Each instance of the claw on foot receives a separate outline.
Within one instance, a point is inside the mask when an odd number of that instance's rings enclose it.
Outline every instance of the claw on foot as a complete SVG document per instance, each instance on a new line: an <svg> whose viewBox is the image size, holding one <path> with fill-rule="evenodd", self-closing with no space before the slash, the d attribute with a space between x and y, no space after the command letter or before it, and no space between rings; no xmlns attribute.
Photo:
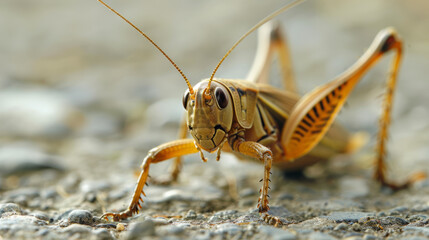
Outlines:
<svg viewBox="0 0 429 240"><path fill-rule="evenodd" d="M267 223L274 226L275 227L279 227L283 225L283 223L278 217L272 216L265 212L263 213L261 213L261 218Z"/></svg>
<svg viewBox="0 0 429 240"><path fill-rule="evenodd" d="M113 213L105 213L99 218L105 220L109 222L110 222L114 221L115 217L115 214Z"/></svg>
<svg viewBox="0 0 429 240"><path fill-rule="evenodd" d="M132 214L128 211L123 211L125 212L117 213L104 213L101 217L101 219L103 219L109 222L118 221L120 221L128 218L132 216Z"/></svg>

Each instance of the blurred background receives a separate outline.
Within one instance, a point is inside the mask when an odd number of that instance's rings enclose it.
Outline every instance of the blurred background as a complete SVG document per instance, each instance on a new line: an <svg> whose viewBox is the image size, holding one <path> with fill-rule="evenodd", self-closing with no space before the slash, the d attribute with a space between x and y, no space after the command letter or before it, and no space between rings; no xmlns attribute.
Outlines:
<svg viewBox="0 0 429 240"><path fill-rule="evenodd" d="M65 170L85 179L96 179L100 182L125 176L130 182L134 181L129 169L136 169L148 149L177 138L177 130L184 113L181 98L186 86L182 78L161 54L133 29L95 0L54 1L5 0L0 2L0 174L0 188L9 189L23 185L48 186L45 180L25 182L25 178L14 178L15 174L25 171L43 168ZM404 54L394 106L394 117L389 145L389 157L396 171L402 171L397 178L404 178L411 170L423 169L428 172L429 114L428 76L429 56L429 2L424 0L402 1L398 0L362 1L309 0L280 15L276 20L281 22L291 49L294 71L301 95L334 78L354 63L368 47L379 30L389 26L395 27L404 41ZM288 2L276 0L262 1L254 0L162 1L146 0L106 1L150 36L182 69L193 84L209 76L219 60L239 37L260 20ZM352 95L348 105L339 118L346 127L354 131L363 130L370 132L374 143L385 78L388 74L389 56L368 73ZM252 63L257 43L255 32L233 51L217 72L216 77L245 78ZM373 147L369 145L368 156Z"/></svg>

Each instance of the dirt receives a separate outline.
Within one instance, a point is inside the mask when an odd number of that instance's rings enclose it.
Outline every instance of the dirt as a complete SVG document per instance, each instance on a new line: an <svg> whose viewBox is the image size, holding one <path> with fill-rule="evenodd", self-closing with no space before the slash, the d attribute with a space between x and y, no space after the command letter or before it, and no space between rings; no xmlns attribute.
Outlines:
<svg viewBox="0 0 429 240"><path fill-rule="evenodd" d="M387 75L390 56L372 69L354 91L338 119L350 131L366 131L371 136L367 146L352 155L343 155L307 169L301 174L286 175L277 169L273 170L270 197L271 213L281 218L285 225L276 228L261 221L256 209L262 166L252 162L240 161L230 154L223 153L218 163L212 154L206 164L197 156L187 156L178 182L168 186L149 184L142 213L126 221L109 223L98 218L105 212L124 210L129 203L141 162L149 149L175 139L184 113L181 98L186 86L180 76L154 48L131 28L96 1L59 2L44 0L39 2L23 1L5 1L0 4L0 120L0 239L139 239L147 237L158 239L389 239L425 239L429 237L428 224L429 215L428 180L419 181L403 191L391 191L372 180L372 163L384 82ZM301 95L332 79L353 64L369 45L378 31L388 26L394 26L404 43L404 52L395 99L392 125L388 148L388 177L399 183L418 170L428 173L428 94L427 67L429 63L429 37L426 28L428 4L424 1L405 2L384 0L335 2L327 1L307 1L275 18L282 23L291 51L295 75ZM241 35L262 18L283 5L284 1L199 1L167 1L162 7L157 1L131 1L110 3L145 31L177 62L194 86L200 79L207 78L221 57ZM244 78L251 66L256 46L256 34L252 34L225 60L216 77ZM150 174L152 178L162 178L168 174L169 162L153 166ZM278 71L273 70L273 84L277 85Z"/></svg>

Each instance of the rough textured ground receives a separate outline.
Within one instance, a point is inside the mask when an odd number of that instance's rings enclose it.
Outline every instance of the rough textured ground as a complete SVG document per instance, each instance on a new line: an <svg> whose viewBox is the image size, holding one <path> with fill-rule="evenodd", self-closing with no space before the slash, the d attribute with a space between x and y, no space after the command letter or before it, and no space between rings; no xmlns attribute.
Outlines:
<svg viewBox="0 0 429 240"><path fill-rule="evenodd" d="M198 156L187 157L179 182L169 187L152 185L147 188L147 197L142 215L120 223L106 223L98 219L103 212L123 210L128 204L141 161L149 149L176 138L178 126L183 114L181 98L186 86L180 76L158 52L128 26L95 1L79 0L65 2L44 0L40 1L0 1L0 239L139 239L147 237L158 239L367 239L429 239L429 181L421 181L406 190L395 192L382 188L371 179L374 136L366 148L351 156L343 156L305 170L303 176L284 176L278 169L273 172L271 199L272 213L282 218L287 226L275 228L260 221L256 209L262 166L249 162L240 162L231 155L223 154L219 163L210 155L208 163L202 163ZM295 73L301 94L333 78L353 63L363 52L378 31L387 26L394 26L404 40L404 59L400 74L389 148L389 178L402 182L411 173L420 170L429 173L428 97L429 35L427 28L429 5L426 1L326 1L306 2L276 18L282 23L291 47ZM219 59L239 36L270 12L282 6L283 1L164 1L162 6L156 1L120 1L111 4L150 35L183 69L193 84L208 76ZM363 130L375 136L382 89L389 61L385 60L370 72L353 94L346 109L340 114L340 121L352 131ZM235 50L218 71L217 77L244 78L251 65L256 44L256 35L252 35ZM152 176L162 177L168 173L168 163L153 167Z"/></svg>

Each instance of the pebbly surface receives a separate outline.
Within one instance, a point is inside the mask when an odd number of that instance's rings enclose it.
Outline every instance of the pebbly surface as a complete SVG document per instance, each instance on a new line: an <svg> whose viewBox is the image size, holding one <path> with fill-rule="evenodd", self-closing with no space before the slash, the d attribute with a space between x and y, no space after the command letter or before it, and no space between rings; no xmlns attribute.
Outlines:
<svg viewBox="0 0 429 240"><path fill-rule="evenodd" d="M130 200L141 162L149 149L176 138L179 124L183 117L181 98L186 86L180 76L153 47L96 1L77 0L68 2L50 0L32 1L0 1L0 193L0 239L319 239L429 239L429 180L419 181L407 189L396 192L381 187L371 179L373 152L381 94L389 63L388 58L372 69L356 89L338 119L350 131L367 131L371 137L367 146L351 156L339 156L326 163L307 168L301 175L287 176L277 169L273 170L270 197L270 213L282 219L286 225L276 228L260 220L256 207L263 169L256 163L238 160L225 152L218 163L211 154L206 164L196 156L185 157L185 162L178 182L168 186L148 184L142 214L121 222L107 222L100 219L103 212L124 210ZM404 41L404 55L400 73L389 142L389 178L400 183L417 170L429 173L428 157L429 123L427 67L429 63L429 48L427 26L429 4L425 1L404 2L399 0L334 2L324 1L306 1L277 18L282 24L291 48L295 76L302 94L338 75L360 56L380 29L393 25ZM151 36L183 69L193 84L208 76L227 49L249 28L269 13L283 5L283 1L169 1L162 6L156 1L134 1L110 3ZM215 76L231 78L244 78L251 66L256 44L256 34L252 34L228 57ZM151 177L161 179L168 175L169 162L151 166Z"/></svg>

